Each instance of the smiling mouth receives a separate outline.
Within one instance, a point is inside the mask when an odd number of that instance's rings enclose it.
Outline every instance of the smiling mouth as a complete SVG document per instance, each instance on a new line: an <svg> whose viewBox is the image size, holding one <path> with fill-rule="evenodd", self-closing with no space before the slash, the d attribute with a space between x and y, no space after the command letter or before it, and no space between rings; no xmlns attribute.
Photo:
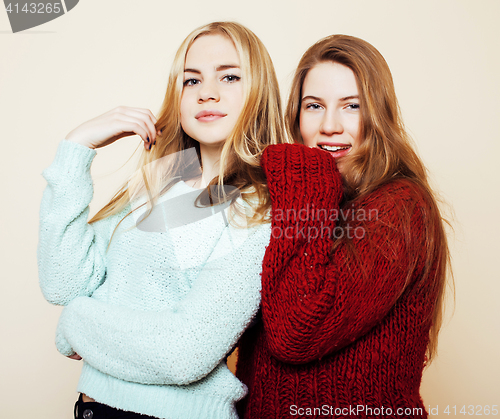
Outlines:
<svg viewBox="0 0 500 419"><path fill-rule="evenodd" d="M329 145L321 144L317 146L325 151L334 152L342 150L346 150L352 147L350 146L352 145L339 146L335 146Z"/></svg>

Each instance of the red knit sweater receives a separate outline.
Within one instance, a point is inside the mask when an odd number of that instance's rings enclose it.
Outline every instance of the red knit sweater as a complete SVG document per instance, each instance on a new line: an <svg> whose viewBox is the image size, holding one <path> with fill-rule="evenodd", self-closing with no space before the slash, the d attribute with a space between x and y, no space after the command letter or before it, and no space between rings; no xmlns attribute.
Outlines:
<svg viewBox="0 0 500 419"><path fill-rule="evenodd" d="M341 178L334 161L328 153L300 145L285 145L267 147L262 158L272 200L273 234L263 262L262 285L262 320L246 332L240 341L237 375L249 388L249 395L237 406L241 419L349 417L427 417L419 392L432 313L436 298L431 272L427 281L422 281L426 248L426 204L420 189L409 180L395 180L378 188L352 208L339 208L343 190ZM330 255L335 238L348 233L352 239L345 241Z"/></svg>

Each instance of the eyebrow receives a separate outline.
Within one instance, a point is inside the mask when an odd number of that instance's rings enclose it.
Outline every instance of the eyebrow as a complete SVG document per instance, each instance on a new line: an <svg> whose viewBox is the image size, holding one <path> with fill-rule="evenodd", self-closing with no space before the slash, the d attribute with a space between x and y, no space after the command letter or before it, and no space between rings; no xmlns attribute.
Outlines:
<svg viewBox="0 0 500 419"><path fill-rule="evenodd" d="M339 101L346 101L354 99L359 99L359 95L351 95L339 99ZM309 99L316 101L321 101L322 99L318 97L309 95L310 96L306 96L301 99L301 102L306 100Z"/></svg>
<svg viewBox="0 0 500 419"><path fill-rule="evenodd" d="M347 96L340 99L340 101L346 101L354 99L359 99L359 95L349 95L351 96Z"/></svg>
<svg viewBox="0 0 500 419"><path fill-rule="evenodd" d="M228 69L237 68L239 69L240 67L237 65L233 64L229 64L227 65L221 65L216 68L216 71L223 71Z"/></svg>
<svg viewBox="0 0 500 419"><path fill-rule="evenodd" d="M239 65L231 64L225 64L223 65L219 65L216 69L217 72L222 71L229 69L238 68L239 70L240 66ZM185 74L187 72L198 74L201 74L201 71L196 69L188 68L184 69Z"/></svg>

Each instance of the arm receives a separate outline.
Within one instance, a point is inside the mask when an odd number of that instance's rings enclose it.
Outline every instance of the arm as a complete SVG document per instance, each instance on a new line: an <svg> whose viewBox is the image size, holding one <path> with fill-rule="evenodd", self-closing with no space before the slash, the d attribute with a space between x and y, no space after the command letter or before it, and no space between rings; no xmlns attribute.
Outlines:
<svg viewBox="0 0 500 419"><path fill-rule="evenodd" d="M89 225L87 221L89 211L88 207L93 195L93 187L90 172L90 165L96 153L93 149L106 146L124 137L137 134L143 139L145 148L149 151L156 140L156 118L149 110L140 108L118 107L79 126L68 134L65 141L60 143L54 163L42 173L48 183L41 202L38 259L40 285L45 298L53 304L66 305L76 296L91 295L104 280L105 272L105 251L114 228L127 211Z"/></svg>
<svg viewBox="0 0 500 419"><path fill-rule="evenodd" d="M323 227L323 237L298 237L277 239L274 234L264 260L262 300L263 317L268 345L274 355L285 362L303 363L318 359L342 348L364 335L384 318L410 281L418 255L423 247L418 234L425 230L425 223L417 204L421 199L409 182L398 181L381 187L367 197L358 205L356 213L338 212L342 186L332 158L326 152L297 145L272 146L262 158L273 202L273 231L278 226L282 229L293 227L293 231ZM350 230L335 230L337 217L319 220L313 216L294 220L288 217L278 221L276 213L310 207L330 209L338 216L348 216ZM344 240L329 258L333 242L328 232L353 235L351 242L353 252Z"/></svg>
<svg viewBox="0 0 500 419"><path fill-rule="evenodd" d="M88 206L93 196L93 187L90 171L91 164L96 152L86 147L65 140L60 143L54 163L42 173L48 184L43 195L40 212L40 223L38 253L38 262L40 286L46 299L53 304L66 305L75 297L85 295L91 295L103 281L105 276L105 254L110 236L118 220L115 216L89 225L87 221L89 210Z"/></svg>
<svg viewBox="0 0 500 419"><path fill-rule="evenodd" d="M60 342L60 347L70 355L74 350L90 365L102 372L123 380L147 384L187 384L201 379L213 370L233 347L257 311L260 301L260 283L259 279L265 247L269 240L269 225L264 225L253 231L243 244L227 255L208 263L195 281L191 290L173 309L156 312L146 312L112 305L86 297L75 298L63 311L58 329L65 341Z"/></svg>

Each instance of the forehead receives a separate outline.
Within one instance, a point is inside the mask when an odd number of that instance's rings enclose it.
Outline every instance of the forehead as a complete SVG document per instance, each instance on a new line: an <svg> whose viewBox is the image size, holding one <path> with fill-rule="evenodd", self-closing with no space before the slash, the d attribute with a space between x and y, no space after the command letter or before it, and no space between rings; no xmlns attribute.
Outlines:
<svg viewBox="0 0 500 419"><path fill-rule="evenodd" d="M347 66L334 62L321 62L310 69L305 77L302 89L302 97L309 95L320 97L326 97L339 98L357 95L358 93L356 78L352 70Z"/></svg>
<svg viewBox="0 0 500 419"><path fill-rule="evenodd" d="M239 56L233 43L228 37L221 34L211 34L209 35L204 35L195 40L189 49L186 55L185 66L187 68L192 68L233 64L238 66L240 63Z"/></svg>

